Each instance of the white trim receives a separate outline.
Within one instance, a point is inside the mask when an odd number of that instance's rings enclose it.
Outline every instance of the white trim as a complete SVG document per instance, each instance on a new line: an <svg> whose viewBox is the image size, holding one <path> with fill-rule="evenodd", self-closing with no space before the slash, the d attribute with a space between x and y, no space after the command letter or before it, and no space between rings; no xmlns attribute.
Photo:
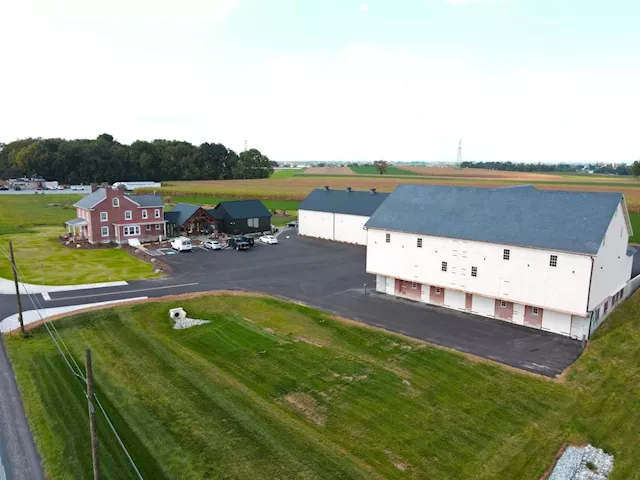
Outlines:
<svg viewBox="0 0 640 480"><path fill-rule="evenodd" d="M108 222L108 212L99 212L100 216L100 222ZM103 220L103 216L104 214L104 218Z"/></svg>
<svg viewBox="0 0 640 480"><path fill-rule="evenodd" d="M162 225L161 223L157 223L156 222L155 227L156 232L157 230L161 230L162 229Z"/></svg>
<svg viewBox="0 0 640 480"><path fill-rule="evenodd" d="M126 210L124 213L124 219L127 220L132 220L133 218L132 211L130 210Z"/></svg>
<svg viewBox="0 0 640 480"><path fill-rule="evenodd" d="M102 226L101 229L101 237L109 237L109 227L107 226ZM105 235L105 231L106 229L106 233Z"/></svg>
<svg viewBox="0 0 640 480"><path fill-rule="evenodd" d="M115 208L119 208L120 206L120 202L118 197L114 197L112 200L112 207Z"/></svg>
<svg viewBox="0 0 640 480"><path fill-rule="evenodd" d="M145 231L149 232L150 230L151 232L151 225L153 224L146 224L145 227Z"/></svg>
<svg viewBox="0 0 640 480"><path fill-rule="evenodd" d="M122 227L123 229L123 235L127 237L132 236L141 235L141 232L140 225L129 225L131 226L126 226ZM134 229L134 233L126 233L131 230L129 229Z"/></svg>
<svg viewBox="0 0 640 480"><path fill-rule="evenodd" d="M142 217L143 219L147 219L148 217L148 211L147 209L143 209L142 212Z"/></svg>
<svg viewBox="0 0 640 480"><path fill-rule="evenodd" d="M160 210L161 210L160 208L156 208L154 211L154 218L158 219L161 218L161 214Z"/></svg>

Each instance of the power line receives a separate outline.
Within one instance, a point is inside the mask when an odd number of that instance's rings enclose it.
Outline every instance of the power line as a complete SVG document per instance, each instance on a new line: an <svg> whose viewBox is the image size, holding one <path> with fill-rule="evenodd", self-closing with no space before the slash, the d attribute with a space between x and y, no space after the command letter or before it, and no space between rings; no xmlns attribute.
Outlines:
<svg viewBox="0 0 640 480"><path fill-rule="evenodd" d="M54 344L77 381L81 379L86 383L87 379L59 333L53 322L45 320L48 317L43 317L41 313L45 309L35 295L32 293L24 282L20 282L25 290L30 300ZM97 395L94 394L94 398L114 435L140 480L144 480L138 468L123 442L111 420L101 403ZM53 330L71 359L76 369L73 368L51 331ZM6 258L11 260L4 249L0 244L0 251ZM19 265L15 263L17 269L21 278L25 277ZM84 394L85 385L80 384Z"/></svg>

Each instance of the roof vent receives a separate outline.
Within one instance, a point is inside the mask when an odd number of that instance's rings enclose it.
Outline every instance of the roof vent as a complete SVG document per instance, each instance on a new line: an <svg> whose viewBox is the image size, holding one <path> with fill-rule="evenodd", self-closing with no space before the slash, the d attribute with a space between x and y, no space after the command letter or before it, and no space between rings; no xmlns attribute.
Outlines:
<svg viewBox="0 0 640 480"><path fill-rule="evenodd" d="M324 186L325 191L329 191L330 189L331 188L327 185Z"/></svg>
<svg viewBox="0 0 640 480"><path fill-rule="evenodd" d="M351 192L352 191L352 187L351 186L347 186L346 189L347 192Z"/></svg>
<svg viewBox="0 0 640 480"><path fill-rule="evenodd" d="M371 194L375 194L376 192L376 188L371 188L370 191Z"/></svg>

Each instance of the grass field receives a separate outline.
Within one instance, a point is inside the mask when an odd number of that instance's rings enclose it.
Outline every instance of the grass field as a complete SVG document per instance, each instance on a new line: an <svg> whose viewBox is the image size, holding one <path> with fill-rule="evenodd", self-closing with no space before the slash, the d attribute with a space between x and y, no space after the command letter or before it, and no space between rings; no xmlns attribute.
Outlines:
<svg viewBox="0 0 640 480"><path fill-rule="evenodd" d="M630 212L629 214L632 226L634 232L634 236L629 238L630 243L640 244L640 212Z"/></svg>
<svg viewBox="0 0 640 480"><path fill-rule="evenodd" d="M415 172L394 166L391 166L387 168L387 171L382 175L406 175L404 176L421 175ZM350 167L356 174L380 175L376 168L373 166L362 166L360 167Z"/></svg>
<svg viewBox="0 0 640 480"><path fill-rule="evenodd" d="M301 173L305 171L304 167L299 169L291 169L275 170L273 174L269 177L273 179L278 179L289 178L299 173Z"/></svg>
<svg viewBox="0 0 640 480"><path fill-rule="evenodd" d="M71 205L82 197L78 195L4 195L0 196L0 244L6 251L9 239L13 241L16 260L24 275L21 280L28 283L42 284L44 275L44 283L48 285L63 285L147 278L155 276L151 265L134 258L122 250L111 249L77 250L58 244L55 239L67 231L63 227L63 222L75 217L75 209ZM12 278L10 263L4 256L0 255L0 278Z"/></svg>
<svg viewBox="0 0 640 480"><path fill-rule="evenodd" d="M237 200L233 198L227 198L188 196L171 196L171 201L175 203L189 203L199 205L213 206L222 201ZM293 211L297 210L300 203L300 201L290 200L262 200L262 203L270 210L278 210Z"/></svg>
<svg viewBox="0 0 640 480"><path fill-rule="evenodd" d="M56 322L60 333L81 366L85 348L92 348L97 391L145 478L203 478L268 479L279 478L538 479L564 441L591 442L616 456L612 480L640 478L637 463L640 434L640 299L637 295L608 318L583 355L561 381L552 381L484 362L373 329L338 320L306 307L271 299L239 296L211 296L178 302L194 317L211 320L210 324L182 331L171 330L166 310L176 302L142 304L76 315ZM31 339L5 338L31 425L48 478L67 479L91 476L86 405L81 384L72 376L42 327ZM104 478L135 478L99 415L99 431Z"/></svg>

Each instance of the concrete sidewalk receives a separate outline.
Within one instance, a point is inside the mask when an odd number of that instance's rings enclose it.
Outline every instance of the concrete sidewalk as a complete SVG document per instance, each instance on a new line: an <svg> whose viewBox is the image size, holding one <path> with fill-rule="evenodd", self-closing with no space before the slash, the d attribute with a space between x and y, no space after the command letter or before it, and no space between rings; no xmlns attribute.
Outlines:
<svg viewBox="0 0 640 480"><path fill-rule="evenodd" d="M88 284L54 286L30 284L21 282L19 284L20 293L25 294L35 294L57 292L63 291L82 290L97 288L124 286L129 284L125 281L117 281L115 282L108 282ZM15 295L15 285L13 281L8 279L0 278L0 294L11 295Z"/></svg>

